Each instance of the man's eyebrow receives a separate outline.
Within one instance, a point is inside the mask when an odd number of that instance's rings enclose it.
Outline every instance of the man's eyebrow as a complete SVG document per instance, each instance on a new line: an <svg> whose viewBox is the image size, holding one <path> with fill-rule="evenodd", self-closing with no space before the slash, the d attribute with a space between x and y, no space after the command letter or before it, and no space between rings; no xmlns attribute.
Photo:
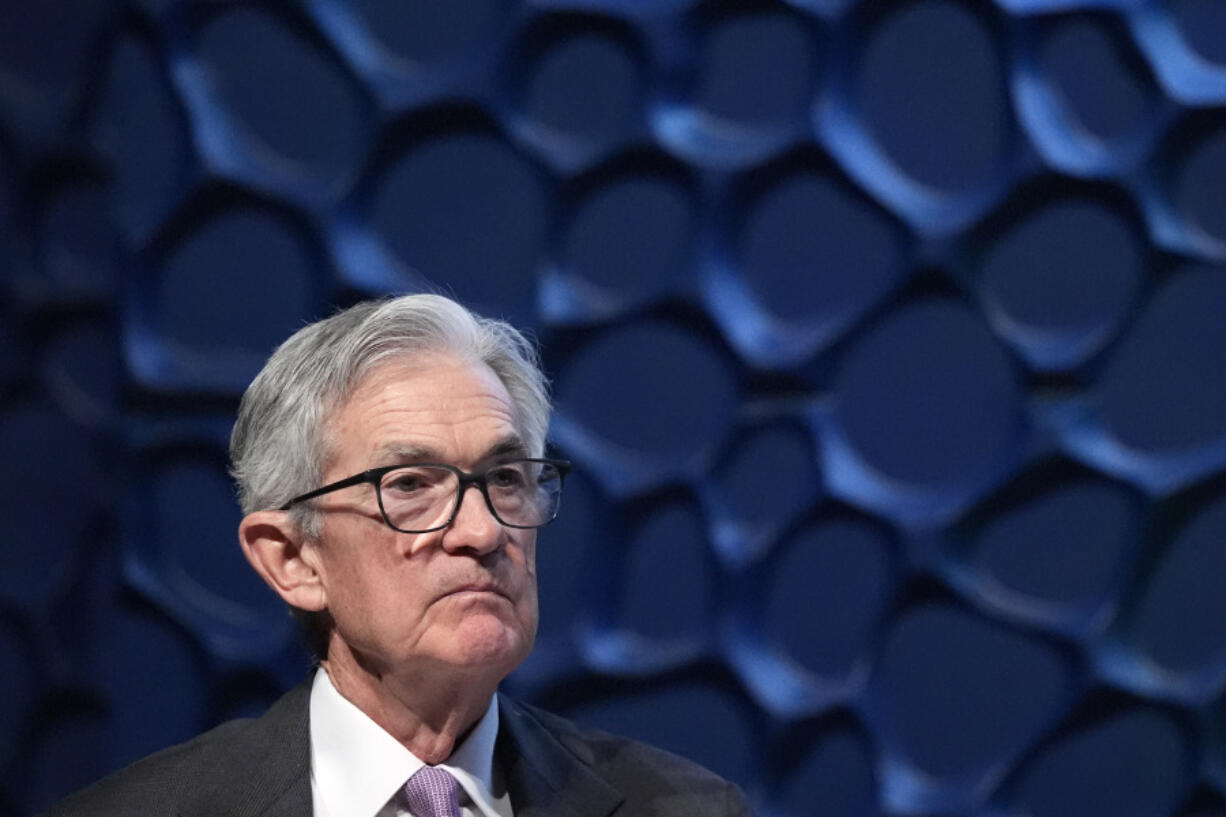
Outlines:
<svg viewBox="0 0 1226 817"><path fill-rule="evenodd" d="M440 454L434 449L426 446L396 443L390 443L378 448L375 453L375 462L390 464L430 461L440 461Z"/></svg>
<svg viewBox="0 0 1226 817"><path fill-rule="evenodd" d="M517 435L511 434L504 437L488 449L483 459L491 459L510 456L523 457L528 456L528 450L526 445Z"/></svg>
<svg viewBox="0 0 1226 817"><path fill-rule="evenodd" d="M390 443L378 448L375 453L375 462L387 465L418 462L448 462L438 450L428 446L400 443ZM510 434L492 444L479 459L486 460L509 457L524 457L528 455L527 446L518 435Z"/></svg>

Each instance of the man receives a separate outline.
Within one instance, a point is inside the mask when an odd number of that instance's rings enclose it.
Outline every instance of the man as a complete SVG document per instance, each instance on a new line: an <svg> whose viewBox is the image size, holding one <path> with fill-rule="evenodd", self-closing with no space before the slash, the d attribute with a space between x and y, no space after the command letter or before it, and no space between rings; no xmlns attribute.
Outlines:
<svg viewBox="0 0 1226 817"><path fill-rule="evenodd" d="M301 620L320 664L313 677L281 699L260 719L229 722L187 743L147 758L64 801L50 815L114 815L382 817L528 817L532 815L748 815L740 790L689 762L641 744L593 732L496 694L496 685L530 653L537 626L535 531L555 516L568 463L543 458L549 408L546 384L530 344L510 325L478 317L440 295L414 295L358 305L299 331L278 348L244 395L231 441L232 466L244 512L238 539L250 564Z"/></svg>

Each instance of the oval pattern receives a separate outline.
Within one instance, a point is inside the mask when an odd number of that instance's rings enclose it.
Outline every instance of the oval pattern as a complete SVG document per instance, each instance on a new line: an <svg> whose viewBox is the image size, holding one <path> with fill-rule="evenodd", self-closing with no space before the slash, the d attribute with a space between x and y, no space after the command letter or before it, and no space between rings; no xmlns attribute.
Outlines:
<svg viewBox="0 0 1226 817"><path fill-rule="evenodd" d="M1184 738L1174 724L1155 712L1141 709L1122 713L1069 736L1044 752L1024 777L1016 800L1017 808L1036 817L1144 817L1171 813L1188 789L1182 765L1188 749Z"/></svg>
<svg viewBox="0 0 1226 817"><path fill-rule="evenodd" d="M1009 362L995 341L971 313L948 301L927 301L914 304L881 323L852 348L841 370L836 389L834 419L868 466L894 480L923 486L982 482L986 474L1007 464L1020 432L1020 392Z"/></svg>
<svg viewBox="0 0 1226 817"><path fill-rule="evenodd" d="M315 47L290 32L271 14L242 6L219 17L202 32L198 54L213 81L220 103L266 147L294 164L296 168L328 184L337 186L355 169L363 157L368 126L360 99L338 65Z"/></svg>
<svg viewBox="0 0 1226 817"><path fill-rule="evenodd" d="M1226 660L1226 595L1222 591L1222 578L1226 573L1226 499L1218 498L1188 520L1170 545L1162 561L1150 579L1137 609L1135 635L1139 649L1155 662L1173 672L1215 680Z"/></svg>
<svg viewBox="0 0 1226 817"><path fill-rule="evenodd" d="M981 295L998 331L1033 364L1041 368L1061 368L1076 365L1104 347L1112 338L1133 303L1141 283L1144 258L1136 227L1099 203L1081 198L1051 201L1005 231L988 249L982 271Z"/></svg>
<svg viewBox="0 0 1226 817"><path fill-rule="evenodd" d="M696 336L665 323L643 322L610 331L579 351L559 380L557 391L558 412L615 447L681 465L706 451L724 436L734 413L735 384L723 361ZM626 394L650 395L650 400L621 403L616 396Z"/></svg>
<svg viewBox="0 0 1226 817"><path fill-rule="evenodd" d="M880 702L897 747L922 774L938 779L953 776L977 777L1016 759L1065 707L1069 679L1054 650L1026 637L949 607L927 606L909 611L892 628L884 642L879 668Z"/></svg>
<svg viewBox="0 0 1226 817"><path fill-rule="evenodd" d="M799 664L826 679L843 680L871 660L873 641L882 626L897 567L891 545L877 528L859 519L836 519L814 525L782 544L768 591L767 634L770 641L777 643Z"/></svg>
<svg viewBox="0 0 1226 817"><path fill-rule="evenodd" d="M993 47L991 31L961 3L931 0L898 4L868 36L855 78L854 106L872 136L905 172L924 185L961 191L983 182L1002 159L1009 137L1010 117L999 58Z"/></svg>
<svg viewBox="0 0 1226 817"><path fill-rule="evenodd" d="M385 173L373 202L372 227L401 260L429 280L446 281L454 294L475 308L491 304L509 305L522 322L533 315L536 267L542 262L549 214L543 190L534 169L504 143L485 134L460 132L442 135L414 147Z"/></svg>
<svg viewBox="0 0 1226 817"><path fill-rule="evenodd" d="M1177 453L1226 439L1226 382L1218 358L1208 350L1226 349L1226 322L1220 319L1226 312L1226 279L1218 269L1190 269L1172 279L1157 292L1098 380L1105 427L1127 445L1146 453Z"/></svg>
<svg viewBox="0 0 1226 817"><path fill-rule="evenodd" d="M797 172L778 181L750 206L739 238L741 265L747 288L759 298L766 309L779 318L807 326L824 324L842 329L885 295L902 274L902 244L888 221L870 204L827 176Z"/></svg>

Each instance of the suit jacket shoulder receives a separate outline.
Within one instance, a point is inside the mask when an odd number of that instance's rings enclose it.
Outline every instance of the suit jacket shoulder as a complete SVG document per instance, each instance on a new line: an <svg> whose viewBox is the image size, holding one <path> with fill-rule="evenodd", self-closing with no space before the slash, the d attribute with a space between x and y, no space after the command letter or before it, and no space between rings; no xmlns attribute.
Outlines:
<svg viewBox="0 0 1226 817"><path fill-rule="evenodd" d="M186 743L156 753L79 792L47 812L46 817L307 817L311 814L309 706L310 680L280 698L260 719L230 721ZM585 729L561 718L500 696L500 728L496 748L516 817L606 817L616 810L619 817L743 817L751 812L738 788L691 762L644 744Z"/></svg>
<svg viewBox="0 0 1226 817"><path fill-rule="evenodd" d="M508 786L517 817L544 815L578 815L602 817L616 809L618 817L697 817L701 815L750 815L751 811L741 789L695 763L655 747L588 728L539 709L500 696L499 760L508 775Z"/></svg>
<svg viewBox="0 0 1226 817"><path fill-rule="evenodd" d="M260 718L229 721L185 743L155 753L78 792L48 811L44 817L136 817L198 817L224 815L247 817L295 814L299 817L312 813L309 774L309 681L283 696Z"/></svg>

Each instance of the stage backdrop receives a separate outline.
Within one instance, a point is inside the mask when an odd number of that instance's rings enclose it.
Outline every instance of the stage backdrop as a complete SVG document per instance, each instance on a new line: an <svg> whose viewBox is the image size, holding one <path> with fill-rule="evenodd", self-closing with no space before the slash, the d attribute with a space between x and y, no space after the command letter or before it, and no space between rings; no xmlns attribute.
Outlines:
<svg viewBox="0 0 1226 817"><path fill-rule="evenodd" d="M535 655L505 687L586 723L655 741L742 783L764 815L1026 815L1037 817L1224 817L1226 805L1226 4L1218 0L794 0L790 3L623 0L304 0L295 2L45 0L2 3L0 17L0 811L23 816L100 775L230 717L255 713L308 670L286 613L241 559L224 451L238 396L278 340L356 298L437 289L535 332L556 391L555 450L576 463L560 519L540 537L542 629Z"/></svg>

